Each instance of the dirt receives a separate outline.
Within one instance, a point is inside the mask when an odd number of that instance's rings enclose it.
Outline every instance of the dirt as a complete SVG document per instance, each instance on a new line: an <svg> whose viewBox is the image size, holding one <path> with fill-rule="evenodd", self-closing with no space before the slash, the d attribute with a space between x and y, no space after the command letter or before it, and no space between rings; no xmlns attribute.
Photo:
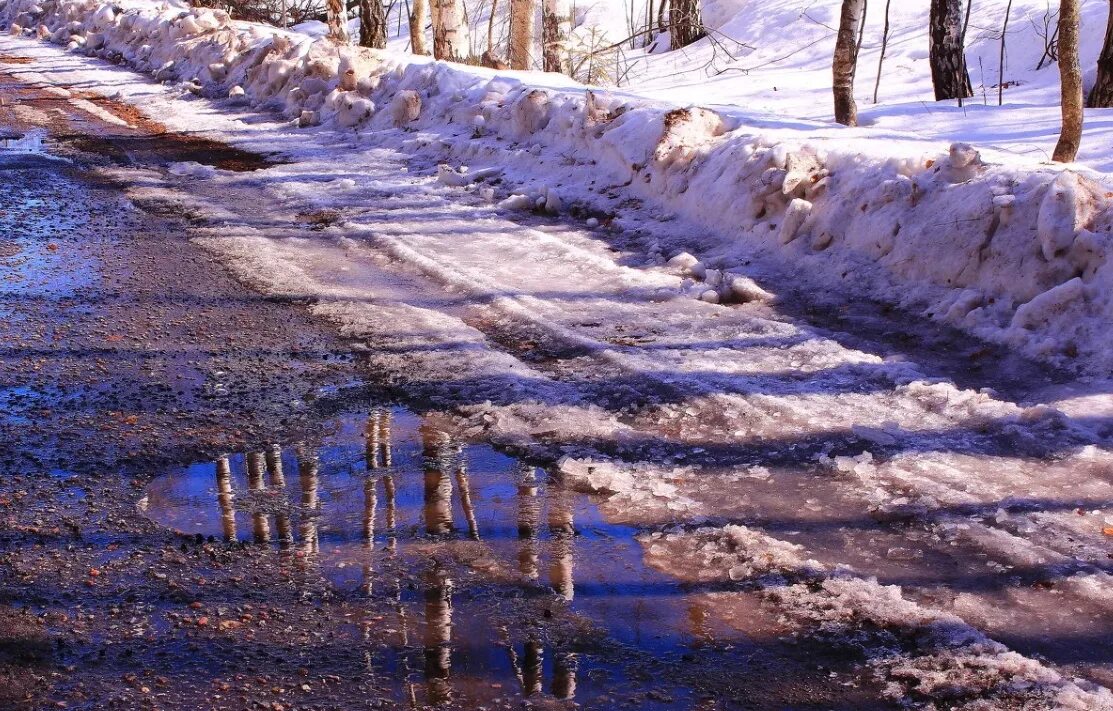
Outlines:
<svg viewBox="0 0 1113 711"><path fill-rule="evenodd" d="M84 162L96 164L104 162L120 165L166 164L191 161L230 171L254 171L280 163L282 159L238 149L204 137L169 130L165 125L148 117L135 107L125 102L104 97L90 91L69 89L63 97L42 87L29 84L8 73L0 72L0 91L6 99L0 105L0 122L11 130L48 129L53 140L61 144L60 151L79 154ZM75 100L88 102L128 125L106 124L100 119L74 105Z"/></svg>

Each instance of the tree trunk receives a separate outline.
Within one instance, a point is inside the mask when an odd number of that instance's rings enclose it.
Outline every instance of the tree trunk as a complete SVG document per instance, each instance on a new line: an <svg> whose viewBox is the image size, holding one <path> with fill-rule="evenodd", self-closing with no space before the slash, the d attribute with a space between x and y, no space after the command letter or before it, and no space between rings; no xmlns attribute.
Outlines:
<svg viewBox="0 0 1113 711"><path fill-rule="evenodd" d="M349 38L346 24L347 18L347 13L343 0L326 0L328 37L334 41L341 44L348 44Z"/></svg>
<svg viewBox="0 0 1113 711"><path fill-rule="evenodd" d="M387 45L387 32L385 11L381 0L360 0L359 4L360 12L360 45L366 47L385 49Z"/></svg>
<svg viewBox="0 0 1113 711"><path fill-rule="evenodd" d="M887 50L887 45L890 32L890 10L891 0L886 0L883 34L878 63L878 67L873 96L873 103L878 104L878 97L882 74L883 64Z"/></svg>
<svg viewBox="0 0 1113 711"><path fill-rule="evenodd" d="M1083 87L1079 56L1080 0L1061 0L1059 21L1058 52L1061 81L1062 129L1060 137L1054 151L1053 160L1057 162L1073 162L1079 150L1083 125Z"/></svg>
<svg viewBox="0 0 1113 711"><path fill-rule="evenodd" d="M426 12L426 0L413 0L412 10L409 17L409 28L411 44L411 49L414 54L421 55L427 54L427 50L425 46L424 29L424 20Z"/></svg>
<svg viewBox="0 0 1113 711"><path fill-rule="evenodd" d="M1012 0L1009 0L1006 9L1002 29L1002 33L999 51L999 69L998 92L998 105L1003 106L1003 92L1005 84L1004 74L1006 41L1009 19L1011 11Z"/></svg>
<svg viewBox="0 0 1113 711"><path fill-rule="evenodd" d="M961 0L931 0L930 13L930 40L929 57L936 100L953 99L972 96L972 89L968 73L965 68L963 40L962 39L963 16Z"/></svg>
<svg viewBox="0 0 1113 711"><path fill-rule="evenodd" d="M508 56L510 68L516 70L528 70L530 66L530 57L533 39L534 4L533 0L510 0L510 31Z"/></svg>
<svg viewBox="0 0 1113 711"><path fill-rule="evenodd" d="M463 61L467 59L469 54L468 39L468 28L463 17L463 11L460 0L432 0L431 4L433 31L433 56L437 59L453 61Z"/></svg>
<svg viewBox="0 0 1113 711"><path fill-rule="evenodd" d="M858 35L864 8L864 0L843 0L839 27L833 59L833 86L835 119L838 123L850 126L857 126L857 111L853 93L858 51Z"/></svg>
<svg viewBox="0 0 1113 711"><path fill-rule="evenodd" d="M568 27L570 23L570 14L563 0L542 0L542 39L543 67L544 71L569 74L570 68L565 47L568 36Z"/></svg>
<svg viewBox="0 0 1113 711"><path fill-rule="evenodd" d="M689 45L704 36L700 7L700 0L671 0L669 12L671 47L675 49Z"/></svg>
<svg viewBox="0 0 1113 711"><path fill-rule="evenodd" d="M1094 108L1113 108L1113 0L1110 0L1110 10L1104 42L1097 64L1097 71L1096 82L1088 97L1087 106Z"/></svg>
<svg viewBox="0 0 1113 711"><path fill-rule="evenodd" d="M965 53L965 42L969 25L970 16L974 0L967 0L964 18L961 30L959 45L962 51L961 58L962 56L961 72L968 77L968 70ZM958 96L958 107L964 107L964 96Z"/></svg>

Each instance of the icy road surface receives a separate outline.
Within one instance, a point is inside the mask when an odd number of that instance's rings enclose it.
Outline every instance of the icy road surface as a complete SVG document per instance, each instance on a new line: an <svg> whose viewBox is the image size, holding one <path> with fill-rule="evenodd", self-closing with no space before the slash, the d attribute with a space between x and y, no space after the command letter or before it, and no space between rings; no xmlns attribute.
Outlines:
<svg viewBox="0 0 1113 711"><path fill-rule="evenodd" d="M16 97L8 115L20 134L47 128L48 147L96 170L146 211L188 221L190 237L251 288L336 327L366 373L418 407L434 406L450 414L452 438L498 449L544 468L556 492L590 496L599 525L621 527L637 554L623 566L656 583L621 588L627 606L667 609L674 594L693 610L678 639L663 614L658 644L624 631L612 611L572 606L568 624L598 625L618 643L703 664L706 677L732 681L744 663L729 652L737 644L795 669L813 659L820 675L795 674L806 692L777 692L758 682L699 687L683 674L659 677L600 652L596 662L625 692L624 704L711 708L920 704L980 708L1113 708L1113 534L1113 410L1108 382L1077 382L880 306L797 292L791 276L755 266L744 304L708 303L698 282L650 258L651 244L686 226L644 214L645 235L608 230L608 215L557 219L490 202L483 190L515 191L497 177L437 172L434 136L398 131L380 137L292 130L268 116L237 115L232 109L169 94L134 75L28 43L1 38L3 91ZM272 480L263 452L277 437L246 441L243 458L197 457L178 483L156 480L142 501L153 519L176 531L260 539L257 558L281 554L279 516L315 521L316 498L289 512L254 497L243 515L253 528L214 529L225 480L234 491L298 492ZM435 523L451 493L426 463L422 507L407 520L430 537L420 555L449 558L496 582L504 544L462 554L445 542L473 536L468 513L503 495L491 490L466 503L458 480L459 525L443 531ZM445 613L445 574L422 578L425 604L426 645L425 680L452 679L453 628L472 641L485 638L458 619L428 633L431 618ZM505 696L523 662L512 639L510 663L486 681ZM483 485L526 488L520 472L503 463ZM513 694L561 704L566 696L522 682ZM389 547L385 520L372 508L370 537ZM559 599L564 583L557 549L547 591ZM211 475L216 488L194 498L189 477ZM350 500L353 483L336 479L335 501ZM418 703L463 703L438 697L432 681ZM529 579L529 547L510 566ZM150 137L192 124L203 135ZM4 206L15 234L25 205ZM587 559L605 560L607 546L592 540ZM584 705L608 708L607 687ZM293 452L299 477L312 459ZM363 624L372 646L377 634L374 617ZM209 138L232 141L227 157ZM324 567L348 564L342 549ZM324 575L342 588L346 575ZM375 469L367 456L352 467Z"/></svg>

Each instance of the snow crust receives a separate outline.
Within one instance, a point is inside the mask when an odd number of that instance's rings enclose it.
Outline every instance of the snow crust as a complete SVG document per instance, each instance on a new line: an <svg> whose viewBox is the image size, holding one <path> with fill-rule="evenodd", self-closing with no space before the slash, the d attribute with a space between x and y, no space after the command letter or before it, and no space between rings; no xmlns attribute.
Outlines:
<svg viewBox="0 0 1113 711"><path fill-rule="evenodd" d="M212 97L231 97L285 113L293 127L328 126L369 133L398 128L440 136L436 146L420 140L408 149L451 155L477 169L500 169L516 179L537 181L531 193L515 193L502 207L562 212L576 205L612 206L618 193L654 204L661 220L680 218L707 231L693 279L707 282L695 296L711 302L762 297L743 282L733 287L731 267L758 255L822 286L884 299L1036 357L1095 372L1113 370L1113 351L1105 346L1113 317L1113 212L1107 187L1083 170L1039 165L962 144L944 146L861 131L844 140L820 125L775 120L734 107L681 106L579 86L564 77L493 71L434 62L424 58L329 44L327 40L228 19L224 12L142 0L105 5L92 0L2 0L0 16L16 32L28 32L83 53L115 60ZM682 250L680 245L660 245L662 260Z"/></svg>
<svg viewBox="0 0 1113 711"><path fill-rule="evenodd" d="M919 702L946 704L945 708L988 709L1046 708L1086 710L1113 708L1113 692L1082 680L1072 679L1039 662L1012 652L953 614L931 609L904 597L899 586L884 585L843 568L833 570L805 557L802 548L743 525L660 531L642 538L648 562L661 570L704 583L729 583L754 590L782 613L785 623L807 634L833 638L863 649L881 678L887 682L887 695Z"/></svg>

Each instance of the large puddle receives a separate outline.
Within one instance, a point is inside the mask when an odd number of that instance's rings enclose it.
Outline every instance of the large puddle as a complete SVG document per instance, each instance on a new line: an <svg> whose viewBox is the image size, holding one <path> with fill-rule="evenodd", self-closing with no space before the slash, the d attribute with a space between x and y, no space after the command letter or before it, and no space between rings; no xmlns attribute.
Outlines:
<svg viewBox="0 0 1113 711"><path fill-rule="evenodd" d="M421 417L400 409L380 409L367 416L340 416L320 442L279 444L198 463L151 482L143 505L152 520L183 534L269 549L279 571L295 570L300 581L316 575L334 590L367 598L367 616L353 623L375 669L392 682L393 696L416 703L520 703L522 698L565 699L606 707L616 695L642 688L656 666L680 659L691 645L705 643L710 623L676 582L646 567L633 528L606 523L589 498L566 489L556 477L486 447L462 442L432 416ZM683 685L655 678L652 696L637 695L642 708L691 707L692 698Z"/></svg>

